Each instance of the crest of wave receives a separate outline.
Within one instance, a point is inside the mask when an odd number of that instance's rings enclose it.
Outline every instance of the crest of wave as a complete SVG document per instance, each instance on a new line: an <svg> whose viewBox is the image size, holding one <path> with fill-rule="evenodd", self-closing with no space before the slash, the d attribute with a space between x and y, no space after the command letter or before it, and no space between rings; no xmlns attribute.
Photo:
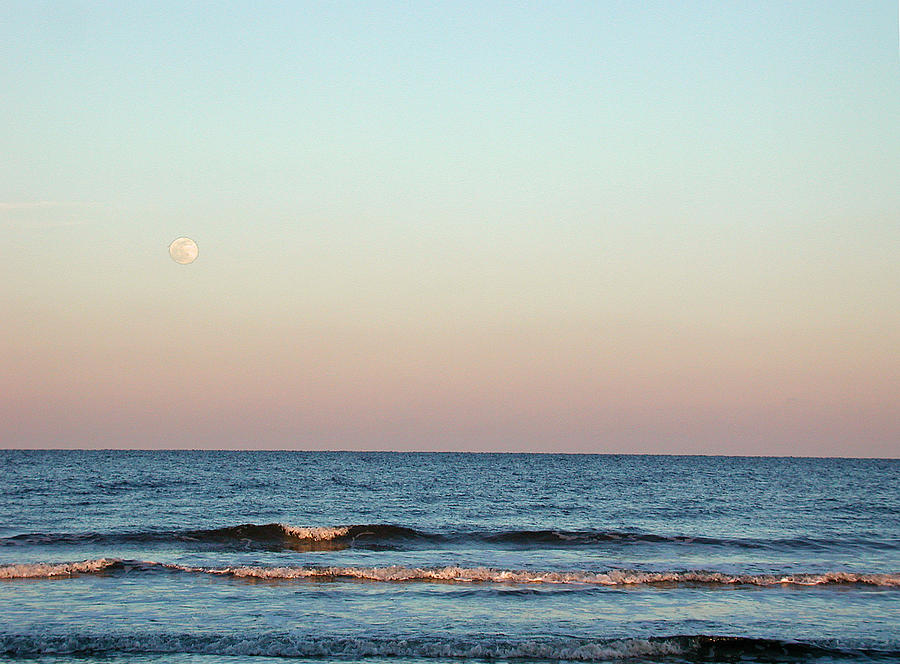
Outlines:
<svg viewBox="0 0 900 664"><path fill-rule="evenodd" d="M784 584L803 585L821 585L851 583L861 583L879 586L900 586L900 575L833 572L818 574L770 575L730 575L716 572L694 571L666 572L646 572L622 570L603 572L572 571L566 572L547 572L516 570L500 570L482 567L466 568L452 566L435 568L414 568L399 566L366 568L356 567L233 567L217 569L205 568L190 568L191 571L242 578L287 579L344 578L387 582L426 581L571 584L586 584L611 586L662 583L692 583L722 585L742 584L764 586Z"/></svg>
<svg viewBox="0 0 900 664"><path fill-rule="evenodd" d="M886 587L900 587L900 574L864 574L848 572L835 572L776 575L755 574L737 575L706 571L682 571L648 572L629 570L611 570L606 572L505 570L482 567L466 568L455 566L424 568L398 566L382 567L274 567L248 566L216 568L183 566L177 564L148 561L123 561L118 559L102 558L78 562L14 564L0 567L0 579L48 578L100 573L117 568L150 570L160 568L191 573L274 580L305 579L346 579L382 582L405 582L426 581L468 583L562 584L577 584L612 586L654 584L752 585L760 586L793 585L815 586L820 585L859 584Z"/></svg>
<svg viewBox="0 0 900 664"><path fill-rule="evenodd" d="M78 562L17 564L0 567L0 579L29 578L46 578L60 576L97 573L121 563L118 559L103 558Z"/></svg>
<svg viewBox="0 0 900 664"><path fill-rule="evenodd" d="M347 536L350 530L349 526L325 527L302 527L283 524L279 524L286 535L302 540L319 541L327 541L336 539Z"/></svg>

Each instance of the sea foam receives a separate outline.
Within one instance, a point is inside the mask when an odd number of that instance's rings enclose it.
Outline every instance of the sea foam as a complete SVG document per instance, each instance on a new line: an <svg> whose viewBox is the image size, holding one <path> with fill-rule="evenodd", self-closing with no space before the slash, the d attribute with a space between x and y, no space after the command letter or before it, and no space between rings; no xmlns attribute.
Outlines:
<svg viewBox="0 0 900 664"><path fill-rule="evenodd" d="M52 578L53 577L70 576L99 573L121 565L122 561L118 559L102 558L77 562L53 563L29 563L0 566L0 579Z"/></svg>
<svg viewBox="0 0 900 664"><path fill-rule="evenodd" d="M599 572L585 570L557 571L512 570L481 567L469 568L454 566L424 567L389 566L385 567L297 566L284 567L250 566L209 567L189 566L151 561L125 561L117 559L103 558L78 562L17 564L0 567L0 579L46 578L94 574L126 569L133 572L163 570L180 573L267 580L353 580L397 583L412 582L485 583L520 584L572 584L598 586L615 586L669 584L724 586L736 585L771 586L789 585L800 586L821 586L859 584L883 587L900 587L900 574L870 574L836 571L819 573L769 574L730 574L703 570L669 571L611 570Z"/></svg>

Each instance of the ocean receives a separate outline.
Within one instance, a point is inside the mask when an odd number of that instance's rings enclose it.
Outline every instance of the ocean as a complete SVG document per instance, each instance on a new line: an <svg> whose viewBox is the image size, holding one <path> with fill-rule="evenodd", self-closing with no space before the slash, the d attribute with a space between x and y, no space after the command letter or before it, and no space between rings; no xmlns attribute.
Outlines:
<svg viewBox="0 0 900 664"><path fill-rule="evenodd" d="M285 658L316 662L588 661L593 662L828 662L900 661L900 460L507 454L202 451L5 451L0 452L0 659L16 662L284 662Z"/></svg>

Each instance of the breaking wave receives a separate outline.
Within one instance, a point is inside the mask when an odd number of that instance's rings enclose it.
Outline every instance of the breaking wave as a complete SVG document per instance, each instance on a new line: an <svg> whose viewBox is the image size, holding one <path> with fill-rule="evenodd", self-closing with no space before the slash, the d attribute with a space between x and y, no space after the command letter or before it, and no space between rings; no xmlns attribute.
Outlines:
<svg viewBox="0 0 900 664"><path fill-rule="evenodd" d="M800 538L767 540L743 538L722 538L682 535L662 535L650 533L609 530L591 530L575 531L559 529L430 533L404 526L389 524L363 524L336 526L295 526L281 523L259 524L250 523L211 529L175 530L155 530L138 532L86 533L28 533L0 539L0 546L107 544L134 543L164 543L179 542L196 545L226 546L246 548L281 548L311 550L327 549L334 550L352 546L369 547L395 547L433 542L486 544L533 548L607 545L667 544L733 547L756 549L825 549L833 546L884 549L900 549L900 540L866 540L862 539L836 540Z"/></svg>
<svg viewBox="0 0 900 664"><path fill-rule="evenodd" d="M113 569L120 569L124 566L122 560L103 558L78 562L17 564L0 566L0 579L53 578L51 577L74 576L99 573Z"/></svg>
<svg viewBox="0 0 900 664"><path fill-rule="evenodd" d="M858 584L882 587L900 587L900 574L866 574L836 571L823 573L775 574L730 574L702 570L668 571L611 570L600 572L583 570L559 571L509 570L483 567L469 568L453 566L423 568L399 566L377 567L300 566L284 567L249 566L221 567L196 567L150 561L138 561L102 558L78 562L20 564L0 566L0 579L29 579L78 576L119 571L138 572L168 571L174 573L199 574L257 580L353 580L383 582L431 582L529 584L575 584L595 586L657 585L661 584L727 586L741 585L764 586L824 586Z"/></svg>
<svg viewBox="0 0 900 664"><path fill-rule="evenodd" d="M0 546L111 544L134 543L168 543L177 542L199 545L233 546L244 548L286 548L314 550L323 549L341 549L358 543L372 545L398 543L406 540L425 539L430 536L412 529L388 524L366 524L343 526L305 527L276 523L258 525L250 523L213 529L99 533L30 533L0 539Z"/></svg>
<svg viewBox="0 0 900 664"><path fill-rule="evenodd" d="M898 651L841 648L823 644L730 636L690 635L645 638L583 639L566 637L515 640L483 636L470 639L430 637L404 638L329 637L285 633L205 634L136 633L132 634L0 634L0 657L37 657L46 655L185 654L353 659L384 658L455 659L565 661L646 660L651 657L659 661L677 660L782 661L786 659L837 658L844 660L889 661L900 655Z"/></svg>

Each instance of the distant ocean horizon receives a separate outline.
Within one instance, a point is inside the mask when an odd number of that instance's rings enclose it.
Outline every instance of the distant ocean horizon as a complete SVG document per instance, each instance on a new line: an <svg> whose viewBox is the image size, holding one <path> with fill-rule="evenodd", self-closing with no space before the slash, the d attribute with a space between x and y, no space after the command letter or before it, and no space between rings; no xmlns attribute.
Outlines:
<svg viewBox="0 0 900 664"><path fill-rule="evenodd" d="M900 459L558 453L197 450L2 450L0 484L0 659L16 662L189 662L213 664L236 661L387 662L517 661L661 662L888 662L900 659Z"/></svg>
<svg viewBox="0 0 900 664"><path fill-rule="evenodd" d="M458 450L452 449L430 450L374 449L333 448L327 449L280 447L257 447L249 448L227 447L216 448L194 447L14 447L0 447L0 451L88 452L219 452L264 453L273 452L315 454L319 453L358 454L448 454L572 456L631 457L697 457L749 459L757 458L786 459L874 459L895 460L900 458L900 453L896 456L876 456L868 455L849 456L827 455L755 454L679 453L641 452L534 451L530 450L503 451L483 450Z"/></svg>

